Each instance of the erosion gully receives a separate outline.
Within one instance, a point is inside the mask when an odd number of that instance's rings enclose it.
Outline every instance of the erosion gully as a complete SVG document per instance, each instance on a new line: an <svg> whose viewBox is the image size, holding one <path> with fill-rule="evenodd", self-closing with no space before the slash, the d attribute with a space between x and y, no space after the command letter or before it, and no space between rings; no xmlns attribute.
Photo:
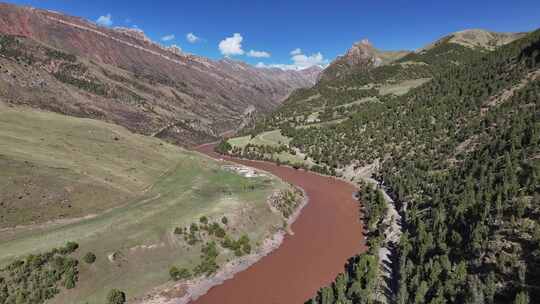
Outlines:
<svg viewBox="0 0 540 304"><path fill-rule="evenodd" d="M308 196L309 202L292 226L293 234L286 236L280 247L253 265L222 284L211 288L209 292L190 303L197 304L292 304L303 303L313 296L320 287L329 285L344 268L346 261L351 257L366 250L360 218L359 203L352 197L356 187L341 180L283 166L278 166L274 163L245 160L221 156L214 152L214 144L198 146L195 150L217 159L223 159L269 172L288 182L304 189Z"/></svg>

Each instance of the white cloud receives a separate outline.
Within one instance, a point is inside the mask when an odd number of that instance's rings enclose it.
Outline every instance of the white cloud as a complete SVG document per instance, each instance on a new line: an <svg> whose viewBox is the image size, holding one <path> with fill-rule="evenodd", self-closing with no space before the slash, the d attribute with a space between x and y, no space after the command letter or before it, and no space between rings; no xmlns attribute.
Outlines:
<svg viewBox="0 0 540 304"><path fill-rule="evenodd" d="M297 49L292 50L290 53L291 56L302 54L302 50L299 48L295 48Z"/></svg>
<svg viewBox="0 0 540 304"><path fill-rule="evenodd" d="M191 43L196 43L200 41L201 40L200 37L197 36L193 33L191 32L186 35L186 37L187 41Z"/></svg>
<svg viewBox="0 0 540 304"><path fill-rule="evenodd" d="M284 70L297 70L298 68L290 64L266 64L262 62L258 62L255 66L258 68L276 68Z"/></svg>
<svg viewBox="0 0 540 304"><path fill-rule="evenodd" d="M112 16L109 12L108 14L100 16L96 21L96 23L100 25L109 27L110 26L113 24Z"/></svg>
<svg viewBox="0 0 540 304"><path fill-rule="evenodd" d="M175 35L173 34L168 34L170 35L166 35L161 38L162 41L170 41L175 39Z"/></svg>
<svg viewBox="0 0 540 304"><path fill-rule="evenodd" d="M319 66L324 67L328 65L328 60L319 52L309 55L305 55L300 49L296 49L291 52L291 58L292 64L266 64L262 62L257 63L255 67L264 68L277 68L285 70L300 70L308 68L314 66Z"/></svg>
<svg viewBox="0 0 540 304"><path fill-rule="evenodd" d="M219 43L219 48L221 52L224 56L238 55L242 55L244 54L244 50L242 49L242 45L243 37L238 33L234 33L232 37L228 37L223 40Z"/></svg>
<svg viewBox="0 0 540 304"><path fill-rule="evenodd" d="M267 58L271 57L271 54L265 51L261 51L251 50L247 53L247 56L251 57L260 58Z"/></svg>
<svg viewBox="0 0 540 304"><path fill-rule="evenodd" d="M319 52L308 56L302 53L294 55L293 55L291 59L294 63L294 65L298 67L300 69L308 68L312 66L318 65L322 65L326 64L328 60L324 59L323 55Z"/></svg>

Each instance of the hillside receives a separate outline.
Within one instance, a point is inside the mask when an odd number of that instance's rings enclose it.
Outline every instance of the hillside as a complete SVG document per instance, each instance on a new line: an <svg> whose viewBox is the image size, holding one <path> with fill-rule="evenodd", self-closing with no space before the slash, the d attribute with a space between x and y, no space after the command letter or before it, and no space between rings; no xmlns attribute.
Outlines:
<svg viewBox="0 0 540 304"><path fill-rule="evenodd" d="M240 125L245 108L253 107L260 113L266 113L272 110L294 89L313 85L318 77L318 68L300 71L257 68L232 60L213 61L206 58L179 52L175 49L164 47L150 40L141 30L122 28L105 28L83 19L54 12L0 3L0 32L1 36L0 63L2 70L0 81L0 98L14 105L26 105L75 116L93 118L122 125L135 132L147 135L155 135L181 145L191 145L215 139L221 133Z"/></svg>
<svg viewBox="0 0 540 304"><path fill-rule="evenodd" d="M471 303L535 303L539 301L540 221L539 155L540 47L540 30L526 34L478 45L475 37L475 46L455 42L464 35L451 35L418 52L409 54L388 65L383 65L317 84L314 88L298 90L273 114L259 121L256 128L244 131L258 136L278 131L282 138L279 150L270 150L264 145L250 146L248 150L234 150L235 139L221 145L222 149L256 158L277 159L269 151L292 151L302 153L309 162L290 163L361 183L369 177L376 179L380 189L389 193L394 202L386 202L368 189L362 190L361 197L369 230L368 237L369 253L353 258L333 284L322 289L309 303ZM388 238L386 213L391 206L400 212L403 235L397 242ZM388 265L379 260L380 248L389 248L393 254ZM385 281L382 272L391 272L391 278Z"/></svg>
<svg viewBox="0 0 540 304"><path fill-rule="evenodd" d="M258 134L262 129L271 130L278 127L286 121L291 122L291 126L306 126L337 122L348 119L349 113L362 109L364 103L373 104L384 99L389 99L407 94L410 90L430 81L434 77L467 63L470 58L476 58L492 51L487 42L475 36L464 35L468 33L475 33L481 37L490 36L492 44L503 45L523 36L523 34L504 34L476 30L456 33L446 36L415 52L380 52L367 41L357 43L348 51L346 56L339 57L323 71L320 82L311 88L295 90L279 109L264 119L264 124L259 124L253 132ZM468 44L464 45L463 38L461 43L456 42L455 37L467 37ZM476 47L471 46L478 43Z"/></svg>
<svg viewBox="0 0 540 304"><path fill-rule="evenodd" d="M479 48L493 50L498 47L507 44L524 37L527 33L501 33L483 30L481 29L470 29L453 33L423 48L423 50L427 50L445 41L457 44L472 48Z"/></svg>
<svg viewBox="0 0 540 304"><path fill-rule="evenodd" d="M268 174L259 174L248 178L214 160L167 143L159 139L135 134L122 127L87 118L76 118L29 108L16 108L0 104L0 244L0 303L50 303L103 303L112 287L127 293L129 301L160 291L164 286L169 288L189 278L199 278L212 274L230 260L259 251L262 241L281 229L285 218L268 205L267 200L274 196L276 204L281 203L275 193L290 193L291 186ZM169 297L182 297L182 290L175 290ZM295 202L296 195L288 195L288 203ZM178 272L169 272L172 266L177 267ZM74 242L65 249L61 249L69 241ZM87 258L89 252L94 259Z"/></svg>
<svg viewBox="0 0 540 304"><path fill-rule="evenodd" d="M496 47L504 45L523 37L526 33L500 33L477 29L473 29L456 32L448 35L414 52L405 50L399 51L385 51L375 48L369 40L365 39L356 43L343 55L336 58L321 74L321 80L328 81L346 77L352 74L359 74L366 73L378 67L389 65L397 66L396 61L399 61L401 65L412 64L417 60L408 61L408 58L414 57L417 54L422 54L429 51L443 47L453 46L461 46L466 48L486 51L495 49ZM440 55L445 54L447 50L443 50ZM388 67L386 70L393 69Z"/></svg>

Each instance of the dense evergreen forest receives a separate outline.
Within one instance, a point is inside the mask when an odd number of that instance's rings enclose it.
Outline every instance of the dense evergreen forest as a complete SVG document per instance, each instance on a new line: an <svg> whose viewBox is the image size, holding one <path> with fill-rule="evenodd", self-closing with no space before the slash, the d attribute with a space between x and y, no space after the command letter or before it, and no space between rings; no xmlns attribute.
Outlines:
<svg viewBox="0 0 540 304"><path fill-rule="evenodd" d="M311 89L297 90L274 115L260 120L251 133L280 128L283 134L293 138L290 145L303 151L320 166L326 166L338 170L347 167L359 168L379 160L382 165L374 177L384 184L402 215L403 233L396 252L395 290L390 290L383 302L412 303L540 303L540 41L540 29L523 38L491 51L470 48L443 41L429 50L404 57L396 63L328 82L320 83ZM382 278L377 252L381 239L380 217L384 214L385 207L376 191L364 186L360 200L366 209L364 222L368 229L369 252L353 258L331 286L324 287L308 303L377 303L381 301L373 291ZM426 82L402 95L382 94L376 88L393 82L419 78L431 78ZM344 120L324 127L309 127L308 115L318 112L319 121Z"/></svg>

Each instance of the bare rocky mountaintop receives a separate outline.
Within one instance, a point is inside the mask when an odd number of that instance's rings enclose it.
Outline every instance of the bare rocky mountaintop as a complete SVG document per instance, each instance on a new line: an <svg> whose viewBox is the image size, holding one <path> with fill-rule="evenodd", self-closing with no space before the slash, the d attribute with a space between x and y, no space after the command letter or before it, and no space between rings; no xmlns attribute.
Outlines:
<svg viewBox="0 0 540 304"><path fill-rule="evenodd" d="M242 123L242 115L247 108L254 107L257 112L264 113L275 109L285 97L296 88L310 87L317 81L321 68L313 68L299 71L257 68L246 64L228 59L215 61L202 57L182 53L178 48L162 46L152 41L139 30L123 28L105 28L83 19L54 12L0 3L0 100L16 105L26 105L75 116L93 118L115 123L127 127L134 132L161 137L178 144L191 145L207 140Z"/></svg>
<svg viewBox="0 0 540 304"><path fill-rule="evenodd" d="M390 63L403 57L410 53L410 51L382 51L375 48L369 40L365 39L356 43L343 55L337 58L326 68L321 76L321 80L331 80L337 78L356 72L366 70Z"/></svg>

